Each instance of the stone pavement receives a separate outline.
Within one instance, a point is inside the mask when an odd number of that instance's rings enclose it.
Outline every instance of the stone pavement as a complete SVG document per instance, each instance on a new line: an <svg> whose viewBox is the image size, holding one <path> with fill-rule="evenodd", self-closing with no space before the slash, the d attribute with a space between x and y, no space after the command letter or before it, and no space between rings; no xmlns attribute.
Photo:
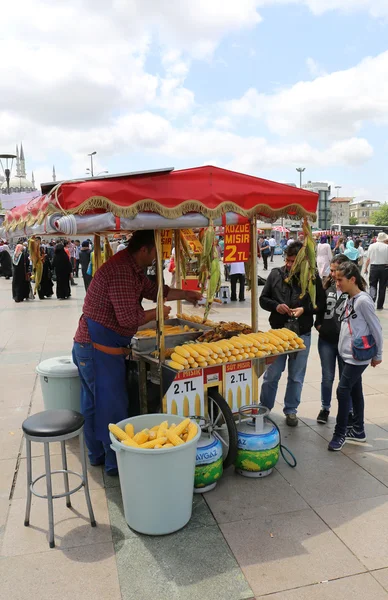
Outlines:
<svg viewBox="0 0 388 600"><path fill-rule="evenodd" d="M320 365L314 335L299 414L301 420L296 430L285 427L281 403L285 385L283 377L273 415L281 429L283 441L297 457L298 465L292 470L281 458L275 471L267 478L260 480L242 478L229 469L214 491L194 499L193 519L186 528L175 534L159 538L138 535L129 529L124 520L118 479L105 478L101 467L89 467L91 495L98 527L92 529L88 523L86 506L82 491L72 497L73 509L66 508L64 498L54 502L56 548L50 551L47 541L47 506L44 500L33 498L30 528L23 527L26 492L25 452L20 425L27 416L44 409L40 386L35 374L36 365L45 358L70 354L72 339L81 310L84 293L81 280L70 301L59 302L55 299L16 304L11 300L11 281L0 281L0 598L48 600L52 598L85 600L97 595L100 600L235 600L267 598L274 600L330 600L334 597L356 600L388 600L388 359L377 369L368 368L364 376L368 442L364 444L347 444L339 454L326 451L333 427L334 416L327 426L318 426L315 420L320 406ZM212 317L250 321L250 301L248 295L246 302L217 307ZM40 445L34 444L33 470L37 475L43 472L44 462ZM79 461L77 444L68 445L69 467L77 472ZM52 444L53 468L59 468L60 447ZM386 310L379 314L388 339L388 314ZM260 312L260 326L267 329L267 314ZM55 492L62 491L62 479L61 475L55 483Z"/></svg>

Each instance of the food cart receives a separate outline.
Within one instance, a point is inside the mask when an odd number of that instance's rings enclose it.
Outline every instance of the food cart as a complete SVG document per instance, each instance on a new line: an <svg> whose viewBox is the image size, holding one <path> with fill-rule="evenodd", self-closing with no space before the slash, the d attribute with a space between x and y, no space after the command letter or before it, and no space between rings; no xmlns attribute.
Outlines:
<svg viewBox="0 0 388 600"><path fill-rule="evenodd" d="M182 268L179 249L181 242L180 229L207 228L209 224L225 228L224 255L245 262L251 255L251 281L257 281L257 219L273 222L280 217L315 220L318 197L315 193L215 167L208 166L178 171L168 170L108 176L42 185L44 195L6 214L4 226L9 235L58 235L95 234L95 266L101 265L99 236L142 229L154 229L159 266L163 257L163 240L174 238L176 253L176 287L182 288ZM167 413L200 417L204 426L223 443L225 464L231 464L234 460L237 438L235 418L241 406L258 402L258 380L263 373L270 357L245 357L241 359L176 371L165 362L166 350L197 338L213 328L213 324L197 324L183 317L182 301L178 301L177 316L173 323L164 322L163 309L163 274L159 267L157 276L159 288L155 337L133 336L133 356L139 363L140 412L145 414L148 410L147 399L150 381L157 387L161 410ZM251 332L258 332L258 288L253 284L251 292ZM166 336L166 325L177 326L184 329ZM225 339L239 332L235 329L225 333ZM228 235L228 227L233 229L235 235Z"/></svg>

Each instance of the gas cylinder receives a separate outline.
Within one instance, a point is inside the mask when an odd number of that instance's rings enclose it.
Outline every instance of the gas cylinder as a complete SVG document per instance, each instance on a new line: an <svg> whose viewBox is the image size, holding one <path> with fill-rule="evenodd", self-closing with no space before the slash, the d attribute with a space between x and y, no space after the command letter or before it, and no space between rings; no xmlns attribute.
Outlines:
<svg viewBox="0 0 388 600"><path fill-rule="evenodd" d="M214 489L223 472L223 453L222 442L210 433L203 432L197 444L196 465L195 469L194 488L194 493L203 493Z"/></svg>
<svg viewBox="0 0 388 600"><path fill-rule="evenodd" d="M239 421L237 426L238 436L238 447L235 465L236 471L240 474L247 477L263 477L269 475L279 459L279 434L277 428L269 421L265 418L269 413L269 409L258 405L247 405L240 408L239 413Z"/></svg>

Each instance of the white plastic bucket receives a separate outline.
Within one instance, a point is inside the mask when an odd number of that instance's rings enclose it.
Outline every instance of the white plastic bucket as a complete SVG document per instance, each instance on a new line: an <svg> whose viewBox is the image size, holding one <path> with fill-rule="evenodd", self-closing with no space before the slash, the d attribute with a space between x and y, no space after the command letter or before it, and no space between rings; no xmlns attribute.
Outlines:
<svg viewBox="0 0 388 600"><path fill-rule="evenodd" d="M74 363L71 356L63 356L48 359L42 362L37 366L36 371L39 374L45 409L68 409L80 412L80 406L81 388L78 369Z"/></svg>
<svg viewBox="0 0 388 600"><path fill-rule="evenodd" d="M172 533L184 527L190 519L192 514L193 492L197 442L202 432L198 426L198 433L191 441L173 448L157 449L159 450L135 448L123 445L111 434L111 448L116 452L125 517L126 521L131 528L141 533L151 535L164 535ZM133 423L135 434L145 428L151 428L166 420L170 423L179 423L185 419L176 415L156 414L136 416L116 423L123 429L127 423Z"/></svg>

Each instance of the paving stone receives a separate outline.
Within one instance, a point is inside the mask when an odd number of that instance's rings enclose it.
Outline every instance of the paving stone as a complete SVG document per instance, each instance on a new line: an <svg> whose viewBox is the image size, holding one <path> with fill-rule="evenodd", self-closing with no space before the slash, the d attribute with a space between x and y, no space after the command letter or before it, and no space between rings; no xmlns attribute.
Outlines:
<svg viewBox="0 0 388 600"><path fill-rule="evenodd" d="M259 596L256 600L267 598L267 600L332 600L335 598L358 600L387 600L388 594L374 578L369 574L360 574L333 581L329 581L274 594L269 596Z"/></svg>
<svg viewBox="0 0 388 600"><path fill-rule="evenodd" d="M105 542L76 548L62 549L49 549L47 544L47 552L34 553L0 560L1 597L16 600L25 600L26 596L38 600L51 600L56 597L62 600L89 600L94 597L100 600L122 600L119 585L114 550L111 542Z"/></svg>
<svg viewBox="0 0 388 600"><path fill-rule="evenodd" d="M291 588L304 586L325 580L337 578L364 572L365 568L312 510L307 509L289 514L268 516L251 520L222 524L220 527L226 539L256 596L274 593Z"/></svg>
<svg viewBox="0 0 388 600"><path fill-rule="evenodd" d="M363 499L358 501L334 504L320 507L316 510L326 523L368 569L375 569L388 567L388 495L379 497Z"/></svg>
<svg viewBox="0 0 388 600"><path fill-rule="evenodd" d="M264 478L247 478L235 473L233 469L229 469L226 475L220 480L215 489L204 495L205 499L218 523L224 523L294 511L309 507L306 503L277 471Z"/></svg>
<svg viewBox="0 0 388 600"><path fill-rule="evenodd" d="M180 600L184 598L191 600L247 600L252 598L253 594L220 531L218 526L186 528L179 532L166 536L141 536L116 543L116 559L123 600L155 600Z"/></svg>
<svg viewBox="0 0 388 600"><path fill-rule="evenodd" d="M384 587L384 589L388 591L388 569L382 569L380 570L372 571L371 575Z"/></svg>

